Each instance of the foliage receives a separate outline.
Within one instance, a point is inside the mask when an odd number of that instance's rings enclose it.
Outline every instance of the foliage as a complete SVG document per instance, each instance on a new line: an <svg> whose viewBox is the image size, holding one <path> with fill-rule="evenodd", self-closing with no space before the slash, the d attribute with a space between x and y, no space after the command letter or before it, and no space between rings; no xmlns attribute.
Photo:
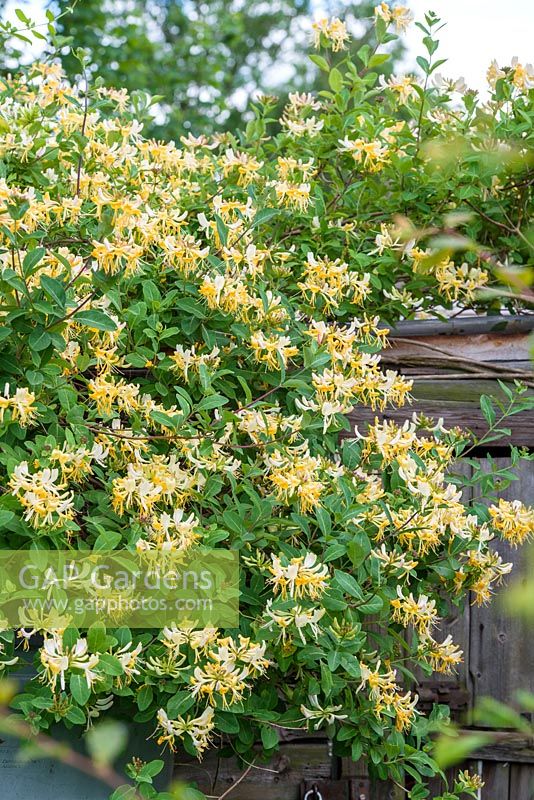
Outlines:
<svg viewBox="0 0 534 800"><path fill-rule="evenodd" d="M472 723L494 730L461 731L456 725L449 724L435 741L433 749L434 758L442 769L447 769L470 757L480 748L498 740L498 731L504 729L516 731L523 736L530 738L534 735L534 727L529 720L534 709L534 694L521 689L515 693L513 705L507 705L491 697L483 697L479 699L472 713ZM513 609L508 590L504 595L504 599L508 602L511 613L522 612L521 608ZM451 795L447 793L433 800L449 800Z"/></svg>
<svg viewBox="0 0 534 800"><path fill-rule="evenodd" d="M532 534L532 513L520 506L466 507L446 472L468 446L467 435L420 418L402 426L378 421L338 443L351 427L348 416L359 403L378 410L407 401L412 382L379 366L388 321L477 303L477 289L491 280L486 267L505 258L523 264L530 253L524 227L532 115L531 79L520 66L491 70L492 100L483 108L469 91L452 104L448 83L434 85L437 18L429 13L424 26L424 83L398 77L381 86L374 70L388 54L367 48L329 68L328 48L342 53L347 31L339 20L316 22L313 34L326 54L313 56L331 87L318 97L292 95L278 127L267 102L258 105L243 137L183 137L180 148L141 136L148 97L88 83L88 90L70 87L56 63L35 64L2 83L0 113L0 203L2 326L1 464L7 488L0 498L4 548L187 549L194 543L240 551L242 564L241 629L237 631L172 629L138 633L125 629L58 630L40 618L32 628L1 633L5 672L17 669L16 639L46 638L35 657L39 675L12 704L37 729L58 721L81 728L107 712L157 724L159 742L200 756L216 738L250 764L259 741L267 757L277 749L279 727L326 729L338 753L357 759L365 752L376 775L416 781L411 798L425 797L424 780L437 769L427 740L446 714L438 706L427 720L417 710L413 670L448 672L460 662L462 652L449 638L441 642L435 628L451 602L485 602L509 567L488 544L497 535L517 544ZM406 9L381 5L376 12L376 39L387 46L410 21ZM529 405L520 386L509 388L510 412ZM491 429L502 423L489 399L482 404ZM478 788L465 775L458 783L474 796Z"/></svg>
<svg viewBox="0 0 534 800"><path fill-rule="evenodd" d="M267 4L252 0L242 1L215 0L181 3L158 0L114 4L112 14L105 0L85 0L74 5L71 13L65 13L58 24L59 33L70 38L88 53L91 72L109 86L125 87L128 91L145 90L160 96L155 117L149 124L149 135L175 138L190 131L197 135L219 130L234 130L250 118L249 102L260 91L287 94L288 90L301 91L321 82L321 71L307 59L308 33L305 22L311 10L309 0L281 0ZM373 44L372 2L349 4L352 8L351 30L358 32L352 45L354 52L365 43ZM68 50L62 56L63 67L72 81L80 80L80 64ZM73 3L63 0L58 7L64 11Z"/></svg>

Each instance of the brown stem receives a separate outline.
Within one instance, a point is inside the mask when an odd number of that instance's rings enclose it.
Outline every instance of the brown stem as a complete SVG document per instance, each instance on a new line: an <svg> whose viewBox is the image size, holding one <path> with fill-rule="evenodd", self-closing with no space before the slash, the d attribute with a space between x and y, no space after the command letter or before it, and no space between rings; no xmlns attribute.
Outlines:
<svg viewBox="0 0 534 800"><path fill-rule="evenodd" d="M254 760L242 774L234 784L221 795L218 798L218 800L222 800L230 794L246 777L250 772L254 766Z"/></svg>
<svg viewBox="0 0 534 800"><path fill-rule="evenodd" d="M55 741L52 737L42 734L35 734L29 724L10 715L6 709L1 709L0 714L0 729L6 733L22 740L26 740L34 744L45 754L91 777L97 777L114 790L125 784L124 780L114 769L106 765L98 764L88 757L71 749L68 745ZM133 792L131 800L141 800L140 796L132 785Z"/></svg>
<svg viewBox="0 0 534 800"><path fill-rule="evenodd" d="M511 227L507 224L501 222L492 218L479 208L475 204L468 200L464 200L465 203L474 210L477 214L483 218L488 222L512 234L517 235L518 233L518 229L514 227Z"/></svg>
<svg viewBox="0 0 534 800"><path fill-rule="evenodd" d="M61 319L54 322L46 327L45 330L47 330L52 327L54 327L66 321L72 317L78 312L89 302L93 299L97 291L95 290L88 295L87 295L81 303L74 309Z"/></svg>

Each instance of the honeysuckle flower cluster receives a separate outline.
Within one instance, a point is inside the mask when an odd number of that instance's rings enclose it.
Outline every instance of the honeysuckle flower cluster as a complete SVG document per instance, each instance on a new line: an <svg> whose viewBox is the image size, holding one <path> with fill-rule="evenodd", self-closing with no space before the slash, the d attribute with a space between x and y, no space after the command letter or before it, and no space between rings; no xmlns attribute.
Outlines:
<svg viewBox="0 0 534 800"><path fill-rule="evenodd" d="M534 536L534 509L525 507L523 503L518 500L508 501L500 498L497 506L494 505L490 506L489 511L493 526L499 533L503 539L507 540L512 546L516 547Z"/></svg>
<svg viewBox="0 0 534 800"><path fill-rule="evenodd" d="M241 630L166 628L157 635L121 628L74 631L55 617L30 615L19 633L1 632L1 670L17 670L17 652L38 633L45 638L36 655L38 673L16 705L38 729L60 720L85 727L112 708L140 721L153 720L158 742L199 756L229 734L250 762L256 739L271 753L280 727L325 728L341 755L369 754L379 773L401 780L403 763L418 770L420 720L416 688L407 677L406 661L435 672L451 672L463 657L457 645L438 630L451 602L485 602L510 567L490 544L500 538L519 545L532 534L532 512L513 500L471 509L448 477L469 436L419 416L403 424L381 419L355 427L362 405L377 412L411 403L412 380L380 366L390 327L400 319L496 303L480 295L506 251L521 265L528 259L528 238L522 231L529 184L517 174L528 167L531 68L491 66L492 98L484 108L460 83L399 75L380 81L374 68L388 59L384 47L412 21L407 8L381 3L375 11L377 54L363 48L352 61L348 29L338 18L313 24L314 43L337 54L334 67L317 52L312 58L327 74L329 89L316 95L292 93L278 121L271 98L259 98L245 132L213 137L188 135L173 143L143 137L147 101L118 89L69 86L55 61L34 64L0 80L0 334L2 341L0 414L3 545L17 548L115 549L184 554L199 546L240 551L242 567ZM434 16L426 19L427 72L432 74ZM382 633L369 635L370 615Z"/></svg>

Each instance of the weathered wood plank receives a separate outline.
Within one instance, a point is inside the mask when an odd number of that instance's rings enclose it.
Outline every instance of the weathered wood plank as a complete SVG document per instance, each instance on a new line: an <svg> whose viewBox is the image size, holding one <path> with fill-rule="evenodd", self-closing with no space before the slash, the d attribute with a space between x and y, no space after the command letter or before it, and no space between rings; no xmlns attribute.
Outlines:
<svg viewBox="0 0 534 800"><path fill-rule="evenodd" d="M443 321L433 319L419 320L407 320L399 322L392 331L392 335L415 336L423 336L440 335L440 337L455 335L466 335L473 336L478 334L499 333L528 333L534 329L534 314L529 314L512 316L496 315L491 316L473 315L462 315Z"/></svg>
<svg viewBox="0 0 534 800"><path fill-rule="evenodd" d="M401 424L412 418L414 412L436 419L442 418L446 428L458 427L472 431L477 438L482 438L489 428L480 409L479 400L481 394L496 395L499 390L492 381L476 382L484 385L471 399L459 399L463 396L469 398L472 388L465 382L459 381L449 388L449 394L453 392L458 399L439 399L439 394L444 394L440 383L439 387L434 383L422 382L416 386L413 392L414 400L412 404L398 409L388 408L384 412L374 411L366 407L356 406L349 416L351 431L342 434L343 438L352 436L355 424L364 433L368 424L373 424L376 418L396 421ZM492 445L506 446L510 444L527 447L534 447L534 415L530 412L521 412L507 419L504 425L511 429L511 436L495 441ZM425 393L425 387L429 387L429 391L438 398L427 398L418 396L420 392Z"/></svg>
<svg viewBox="0 0 534 800"><path fill-rule="evenodd" d="M503 763L514 762L528 764L534 764L534 740L531 738L513 731L495 731L493 734L493 739L492 743L480 748L473 754L473 758L485 762L499 762ZM465 732L469 733L471 729L465 729Z"/></svg>
<svg viewBox="0 0 534 800"><path fill-rule="evenodd" d="M369 773L366 759L362 758L355 762L348 758L341 758L339 771L341 779L342 778L351 780L356 791L355 797L359 800L397 800L398 797L404 797L403 790L396 786L391 781L375 781L369 778ZM328 800L328 796L323 799Z"/></svg>
<svg viewBox="0 0 534 800"><path fill-rule="evenodd" d="M506 763L479 761L472 760L467 763L467 767L472 774L478 774L482 777L484 784L479 796L480 800L521 800L518 798L512 798L509 794L510 772L510 764Z"/></svg>
<svg viewBox="0 0 534 800"><path fill-rule="evenodd" d="M507 334L496 334L489 333L476 335L430 336L411 336L394 334L389 337L390 347L382 354L386 358L390 355L407 360L412 357L422 357L431 363L442 358L446 364L449 358L469 359L473 362L501 365L508 365L510 361L515 361L528 371L532 371L528 334L523 333Z"/></svg>
<svg viewBox="0 0 534 800"><path fill-rule="evenodd" d="M429 791L429 800L431 800L436 796L442 794L445 789L444 783L441 778L437 777L429 780L427 787Z"/></svg>
<svg viewBox="0 0 534 800"><path fill-rule="evenodd" d="M471 430L479 439L487 430L487 424L480 410L480 396L485 393L498 399L505 399L496 379L512 381L520 379L534 386L533 368L530 351L531 343L528 333L534 326L534 315L526 321L517 321L514 333L514 321L510 322L507 332L489 333L456 333L465 329L464 323L455 326L451 323L442 325L442 330L454 335L421 335L420 325L424 326L423 322L402 327L392 332L390 346L380 354L384 367L391 367L414 379L413 404L400 409L387 409L380 414L366 408L356 407L350 417L351 426L356 424L363 429L377 417L403 422L411 417L414 411L436 418L442 417L446 427L458 426ZM512 431L511 438L500 440L502 445L512 444L534 447L534 415L526 412L509 418L505 423ZM485 323L474 319L471 324L477 329ZM429 329L435 332L437 323L433 322ZM494 325L502 324L497 320Z"/></svg>
<svg viewBox="0 0 534 800"><path fill-rule="evenodd" d="M534 771L532 767L520 764L512 764L510 768L510 785L509 794L510 800L534 800Z"/></svg>
<svg viewBox="0 0 534 800"><path fill-rule="evenodd" d="M374 800L370 794L367 784L363 785L360 781L352 780L329 780L327 781L306 781L301 785L300 794L300 800Z"/></svg>
<svg viewBox="0 0 534 800"><path fill-rule="evenodd" d="M250 771L244 780L236 784L247 767L238 765L237 759L218 758L216 752L208 752L201 763L182 755L175 764L174 780L196 784L200 790L209 795L220 795L235 785L231 793L232 800L249 800L260 795L271 800L300 800L301 785L305 780L310 782L328 780L332 778L332 760L328 740L314 741L306 739L302 741L294 741L281 744L279 753L270 763L258 763Z"/></svg>

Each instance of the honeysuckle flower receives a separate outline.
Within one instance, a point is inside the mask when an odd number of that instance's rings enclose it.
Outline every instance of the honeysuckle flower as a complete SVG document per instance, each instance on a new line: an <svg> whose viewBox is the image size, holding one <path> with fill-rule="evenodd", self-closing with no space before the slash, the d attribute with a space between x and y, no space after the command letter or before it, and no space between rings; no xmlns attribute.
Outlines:
<svg viewBox="0 0 534 800"><path fill-rule="evenodd" d="M157 740L159 744L168 744L171 750L175 752L175 738L183 739L186 734L190 737L199 759L204 751L209 745L211 741L211 734L214 728L214 712L212 708L207 706L199 717L179 716L174 720L170 720L164 709L159 709L157 716L158 726L162 731Z"/></svg>
<svg viewBox="0 0 534 800"><path fill-rule="evenodd" d="M120 663L126 678L126 683L130 683L135 677L141 674L140 671L139 656L142 651L142 642L138 643L135 648L132 649L132 642L129 643L121 647L113 653L114 657L117 658Z"/></svg>
<svg viewBox="0 0 534 800"><path fill-rule="evenodd" d="M308 117L304 119L293 118L286 116L281 119L281 124L287 129L289 134L296 138L303 136L307 136L314 139L324 127L324 119L318 119L314 116Z"/></svg>
<svg viewBox="0 0 534 800"><path fill-rule="evenodd" d="M331 18L321 18L315 21L312 25L313 37L314 45L316 48L320 47L322 36L329 44L334 53L346 48L346 43L350 38L345 23L338 18L333 17Z"/></svg>
<svg viewBox="0 0 534 800"><path fill-rule="evenodd" d="M183 509L175 508L172 515L165 512L159 515L153 515L148 524L148 537L139 538L136 543L137 552L144 552L152 550L158 550L162 552L183 552L187 550L200 540L201 535L198 529L200 521L192 512L187 518Z"/></svg>
<svg viewBox="0 0 534 800"><path fill-rule="evenodd" d="M384 165L389 157L388 148L379 140L368 141L361 138L353 140L346 136L343 140L339 140L340 151L350 153L355 162L371 172L377 172L383 169Z"/></svg>
<svg viewBox="0 0 534 800"><path fill-rule="evenodd" d="M36 528L44 526L57 527L72 519L74 514L74 498L73 493L64 490L65 484L59 482L59 470L47 468L30 473L27 461L23 461L15 467L9 482L12 494L16 496L24 509L24 519Z"/></svg>
<svg viewBox="0 0 534 800"><path fill-rule="evenodd" d="M505 77L506 73L499 66L496 60L494 58L490 64L487 70L486 75L487 81L489 85L493 88L495 87L497 81Z"/></svg>
<svg viewBox="0 0 534 800"><path fill-rule="evenodd" d="M511 63L511 67L513 71L512 81L515 87L522 90L527 91L534 88L534 68L532 64L528 63L524 65L520 63L517 57L513 57Z"/></svg>
<svg viewBox="0 0 534 800"><path fill-rule="evenodd" d="M433 77L433 84L441 90L449 92L456 92L461 94L465 94L468 88L464 78L462 76L456 79L446 78L440 73L436 72Z"/></svg>
<svg viewBox="0 0 534 800"><path fill-rule="evenodd" d="M281 559L276 555L272 554L272 564L269 569L273 576L269 581L274 587L275 593L279 592L284 600L287 596L297 599L307 595L312 599L319 597L326 589L328 585L328 569L326 565L319 563L314 553L308 553L304 556L293 558L287 564L283 564Z"/></svg>
<svg viewBox="0 0 534 800"><path fill-rule="evenodd" d="M313 94L307 93L289 92L288 97L289 105L292 110L293 114L297 114L301 109L306 108L315 111L320 110L322 106L321 101L316 98Z"/></svg>
<svg viewBox="0 0 534 800"><path fill-rule="evenodd" d="M382 543L381 548L372 550L371 555L382 563L383 569L398 572L402 575L408 577L409 573L416 568L418 564L418 560L409 559L405 553L394 551L388 551L385 544Z"/></svg>
<svg viewBox="0 0 534 800"><path fill-rule="evenodd" d="M10 398L10 387L7 383L4 388L4 396L0 396L0 424L4 421L5 412L9 410L11 413L11 422L19 422L21 426L25 427L32 424L37 419L37 409L35 405L36 396L25 387L20 387L16 388L14 393Z"/></svg>
<svg viewBox="0 0 534 800"><path fill-rule="evenodd" d="M385 2L383 2L374 9L375 16L381 18L387 23L393 22L397 31L401 33L405 31L414 18L408 7L402 6L391 7Z"/></svg>
<svg viewBox="0 0 534 800"><path fill-rule="evenodd" d="M397 586L397 598L390 601L393 611L393 618L404 626L412 624L417 628L420 633L427 633L436 624L437 618L436 601L423 594L419 595L416 599L412 593L405 597L402 587Z"/></svg>
<svg viewBox="0 0 534 800"><path fill-rule="evenodd" d="M264 615L265 620L263 624L267 629L272 630L275 625L279 630L279 641L286 643L292 640L294 631L299 636L301 643L306 644L306 634L308 633L314 638L319 637L320 629L318 624L327 611L323 608L315 608L307 609L298 604L294 606L289 610L275 609L272 604L272 600L268 600ZM309 632L305 629L310 628Z"/></svg>
<svg viewBox="0 0 534 800"><path fill-rule="evenodd" d="M418 95L413 87L415 79L409 76L401 76L403 77L392 76L387 79L380 75L380 85L391 90L398 95L399 101L401 103L406 103L411 97L415 97Z"/></svg>
<svg viewBox="0 0 534 800"><path fill-rule="evenodd" d="M286 367L289 359L297 355L299 351L297 347L293 346L288 336L274 336L266 337L262 331L258 331L252 335L250 343L255 357L258 362L267 364L268 369L276 370L281 362Z"/></svg>
<svg viewBox="0 0 534 800"><path fill-rule="evenodd" d="M56 635L44 640L40 656L41 663L44 668L42 680L48 682L52 690L56 691L57 682L59 677L60 690L64 691L66 687L66 673L73 669L81 671L90 689L98 678L98 674L94 671L99 663L99 655L95 653L89 653L86 639L78 639L72 647L66 647L60 637Z"/></svg>
<svg viewBox="0 0 534 800"><path fill-rule="evenodd" d="M492 525L501 536L515 547L522 544L527 540L534 536L534 510L525 506L522 502L518 500L508 501L500 498L497 506L492 505L489 509Z"/></svg>
<svg viewBox="0 0 534 800"><path fill-rule="evenodd" d="M484 786L484 782L480 775L471 773L467 770L460 771L457 777L456 782L459 791L480 791Z"/></svg>
<svg viewBox="0 0 534 800"><path fill-rule="evenodd" d="M451 635L448 635L444 641L440 643L436 642L431 636L427 635L422 637L418 649L418 654L431 665L433 670L440 673L450 673L463 661L463 653L461 649L453 643Z"/></svg>
<svg viewBox="0 0 534 800"><path fill-rule="evenodd" d="M249 687L246 681L250 673L247 667L240 667L232 660L224 661L208 662L202 667L196 667L190 680L192 696L201 698L205 697L210 705L215 706L219 700L225 709L230 707L232 703L237 702L243 698L244 693Z"/></svg>
<svg viewBox="0 0 534 800"><path fill-rule="evenodd" d="M311 723L314 730L320 729L323 724L332 725L337 721L341 721L347 719L347 715L337 713L344 707L341 705L321 707L317 695L311 695L309 698L310 709L303 703L300 708L303 715Z"/></svg>

